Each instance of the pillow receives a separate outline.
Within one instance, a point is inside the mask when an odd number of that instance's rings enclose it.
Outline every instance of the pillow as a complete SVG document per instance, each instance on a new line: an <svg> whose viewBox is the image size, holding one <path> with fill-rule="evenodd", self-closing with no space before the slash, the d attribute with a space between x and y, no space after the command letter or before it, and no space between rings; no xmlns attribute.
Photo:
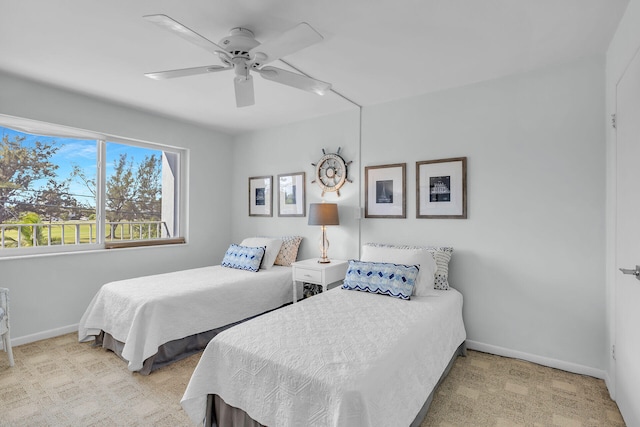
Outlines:
<svg viewBox="0 0 640 427"><path fill-rule="evenodd" d="M441 290L448 290L450 286L448 280L448 265L452 256L453 248L449 247L421 246L397 245L372 243L368 243L364 246L383 247L390 247L402 249L423 249L429 252L435 261L436 267L434 281L434 288Z"/></svg>
<svg viewBox="0 0 640 427"><path fill-rule="evenodd" d="M260 269L260 265L263 259L265 252L265 247L250 247L233 244L231 244L226 252L221 265L225 267L239 269L256 272Z"/></svg>
<svg viewBox="0 0 640 427"><path fill-rule="evenodd" d="M414 288L413 295L420 296L427 296L434 287L434 278L436 270L436 263L431 253L421 248L404 248L364 245L362 249L361 260L369 262L383 262L406 265L418 265L420 270Z"/></svg>
<svg viewBox="0 0 640 427"><path fill-rule="evenodd" d="M363 291L373 293L382 294L406 300L410 299L419 271L419 267L414 265L410 266L390 263L368 262L351 260L342 286L343 289Z"/></svg>
<svg viewBox="0 0 640 427"><path fill-rule="evenodd" d="M299 248L299 246L302 240L302 236L282 236L282 245L276 258L274 264L284 266L291 266L292 263L296 261Z"/></svg>
<svg viewBox="0 0 640 427"><path fill-rule="evenodd" d="M262 263L261 268L268 269L272 267L274 263L279 251L282 244L282 239L278 238L251 237L253 238L245 238L240 244L241 246L258 247L266 247L266 251Z"/></svg>

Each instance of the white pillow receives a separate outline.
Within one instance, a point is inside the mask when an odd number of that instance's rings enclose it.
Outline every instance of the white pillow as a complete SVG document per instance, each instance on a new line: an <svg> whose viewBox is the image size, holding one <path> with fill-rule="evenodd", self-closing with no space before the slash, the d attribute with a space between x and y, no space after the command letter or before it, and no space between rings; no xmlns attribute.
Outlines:
<svg viewBox="0 0 640 427"><path fill-rule="evenodd" d="M282 239L278 238L271 238L254 237L250 238L246 238L241 242L240 246L255 247L266 247L265 254L260 268L264 269L268 269L273 266L280 249L282 245Z"/></svg>
<svg viewBox="0 0 640 427"><path fill-rule="evenodd" d="M406 249L402 248L370 246L366 245L362 247L361 261L390 263L408 265L419 265L419 271L413 293L416 296L426 296L433 293L436 268L436 264L434 258L427 250L418 248Z"/></svg>
<svg viewBox="0 0 640 427"><path fill-rule="evenodd" d="M447 290L450 288L448 278L449 263L452 256L453 248L444 246L422 246L400 245L373 243L366 243L365 246L394 248L401 249L423 249L431 253L436 263L436 267L434 285L434 289L439 290Z"/></svg>

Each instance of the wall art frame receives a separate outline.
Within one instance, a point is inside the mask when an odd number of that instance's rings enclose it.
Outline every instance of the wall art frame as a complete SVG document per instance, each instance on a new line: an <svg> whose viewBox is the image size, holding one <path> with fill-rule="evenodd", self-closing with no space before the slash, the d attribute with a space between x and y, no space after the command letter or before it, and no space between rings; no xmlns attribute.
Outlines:
<svg viewBox="0 0 640 427"><path fill-rule="evenodd" d="M467 157L457 157L436 160L420 161L416 162L416 218L434 218L467 219Z"/></svg>
<svg viewBox="0 0 640 427"><path fill-rule="evenodd" d="M256 177L249 177L248 181L249 211L249 216L265 217L269 217L273 216L272 202L273 196L273 176L258 176Z"/></svg>
<svg viewBox="0 0 640 427"><path fill-rule="evenodd" d="M365 218L406 218L406 163L391 164L365 167Z"/></svg>
<svg viewBox="0 0 640 427"><path fill-rule="evenodd" d="M294 172L296 173L281 174L277 176L278 188L278 217L306 217L306 201L305 172Z"/></svg>

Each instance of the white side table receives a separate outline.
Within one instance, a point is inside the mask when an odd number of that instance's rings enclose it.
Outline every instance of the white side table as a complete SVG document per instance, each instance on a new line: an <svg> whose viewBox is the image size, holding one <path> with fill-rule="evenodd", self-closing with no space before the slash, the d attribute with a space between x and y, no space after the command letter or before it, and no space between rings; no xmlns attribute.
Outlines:
<svg viewBox="0 0 640 427"><path fill-rule="evenodd" d="M297 303L297 292L298 282L306 282L321 285L324 293L327 289L327 286L332 283L343 280L345 277L348 266L348 261L332 259L330 263L318 263L318 258L313 258L292 263L293 287L293 302Z"/></svg>

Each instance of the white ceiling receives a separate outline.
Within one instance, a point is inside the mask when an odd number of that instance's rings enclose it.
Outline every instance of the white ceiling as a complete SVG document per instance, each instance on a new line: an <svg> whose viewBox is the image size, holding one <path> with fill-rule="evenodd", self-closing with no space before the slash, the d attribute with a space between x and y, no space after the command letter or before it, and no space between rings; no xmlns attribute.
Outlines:
<svg viewBox="0 0 640 427"><path fill-rule="evenodd" d="M324 36L323 42L283 58L316 79L332 82L334 90L360 105L367 106L494 78L596 54L604 53L629 0L108 0L0 0L0 70L72 90L200 124L232 134L280 125L354 108L352 104L332 92L322 97L255 77L255 106L235 108L232 71L160 81L145 78L142 73L220 63L216 56L142 19L143 15L163 13L216 42L226 36L231 28L240 26L251 29L259 41L267 40L303 21L307 22ZM270 65L286 68L278 61Z"/></svg>

